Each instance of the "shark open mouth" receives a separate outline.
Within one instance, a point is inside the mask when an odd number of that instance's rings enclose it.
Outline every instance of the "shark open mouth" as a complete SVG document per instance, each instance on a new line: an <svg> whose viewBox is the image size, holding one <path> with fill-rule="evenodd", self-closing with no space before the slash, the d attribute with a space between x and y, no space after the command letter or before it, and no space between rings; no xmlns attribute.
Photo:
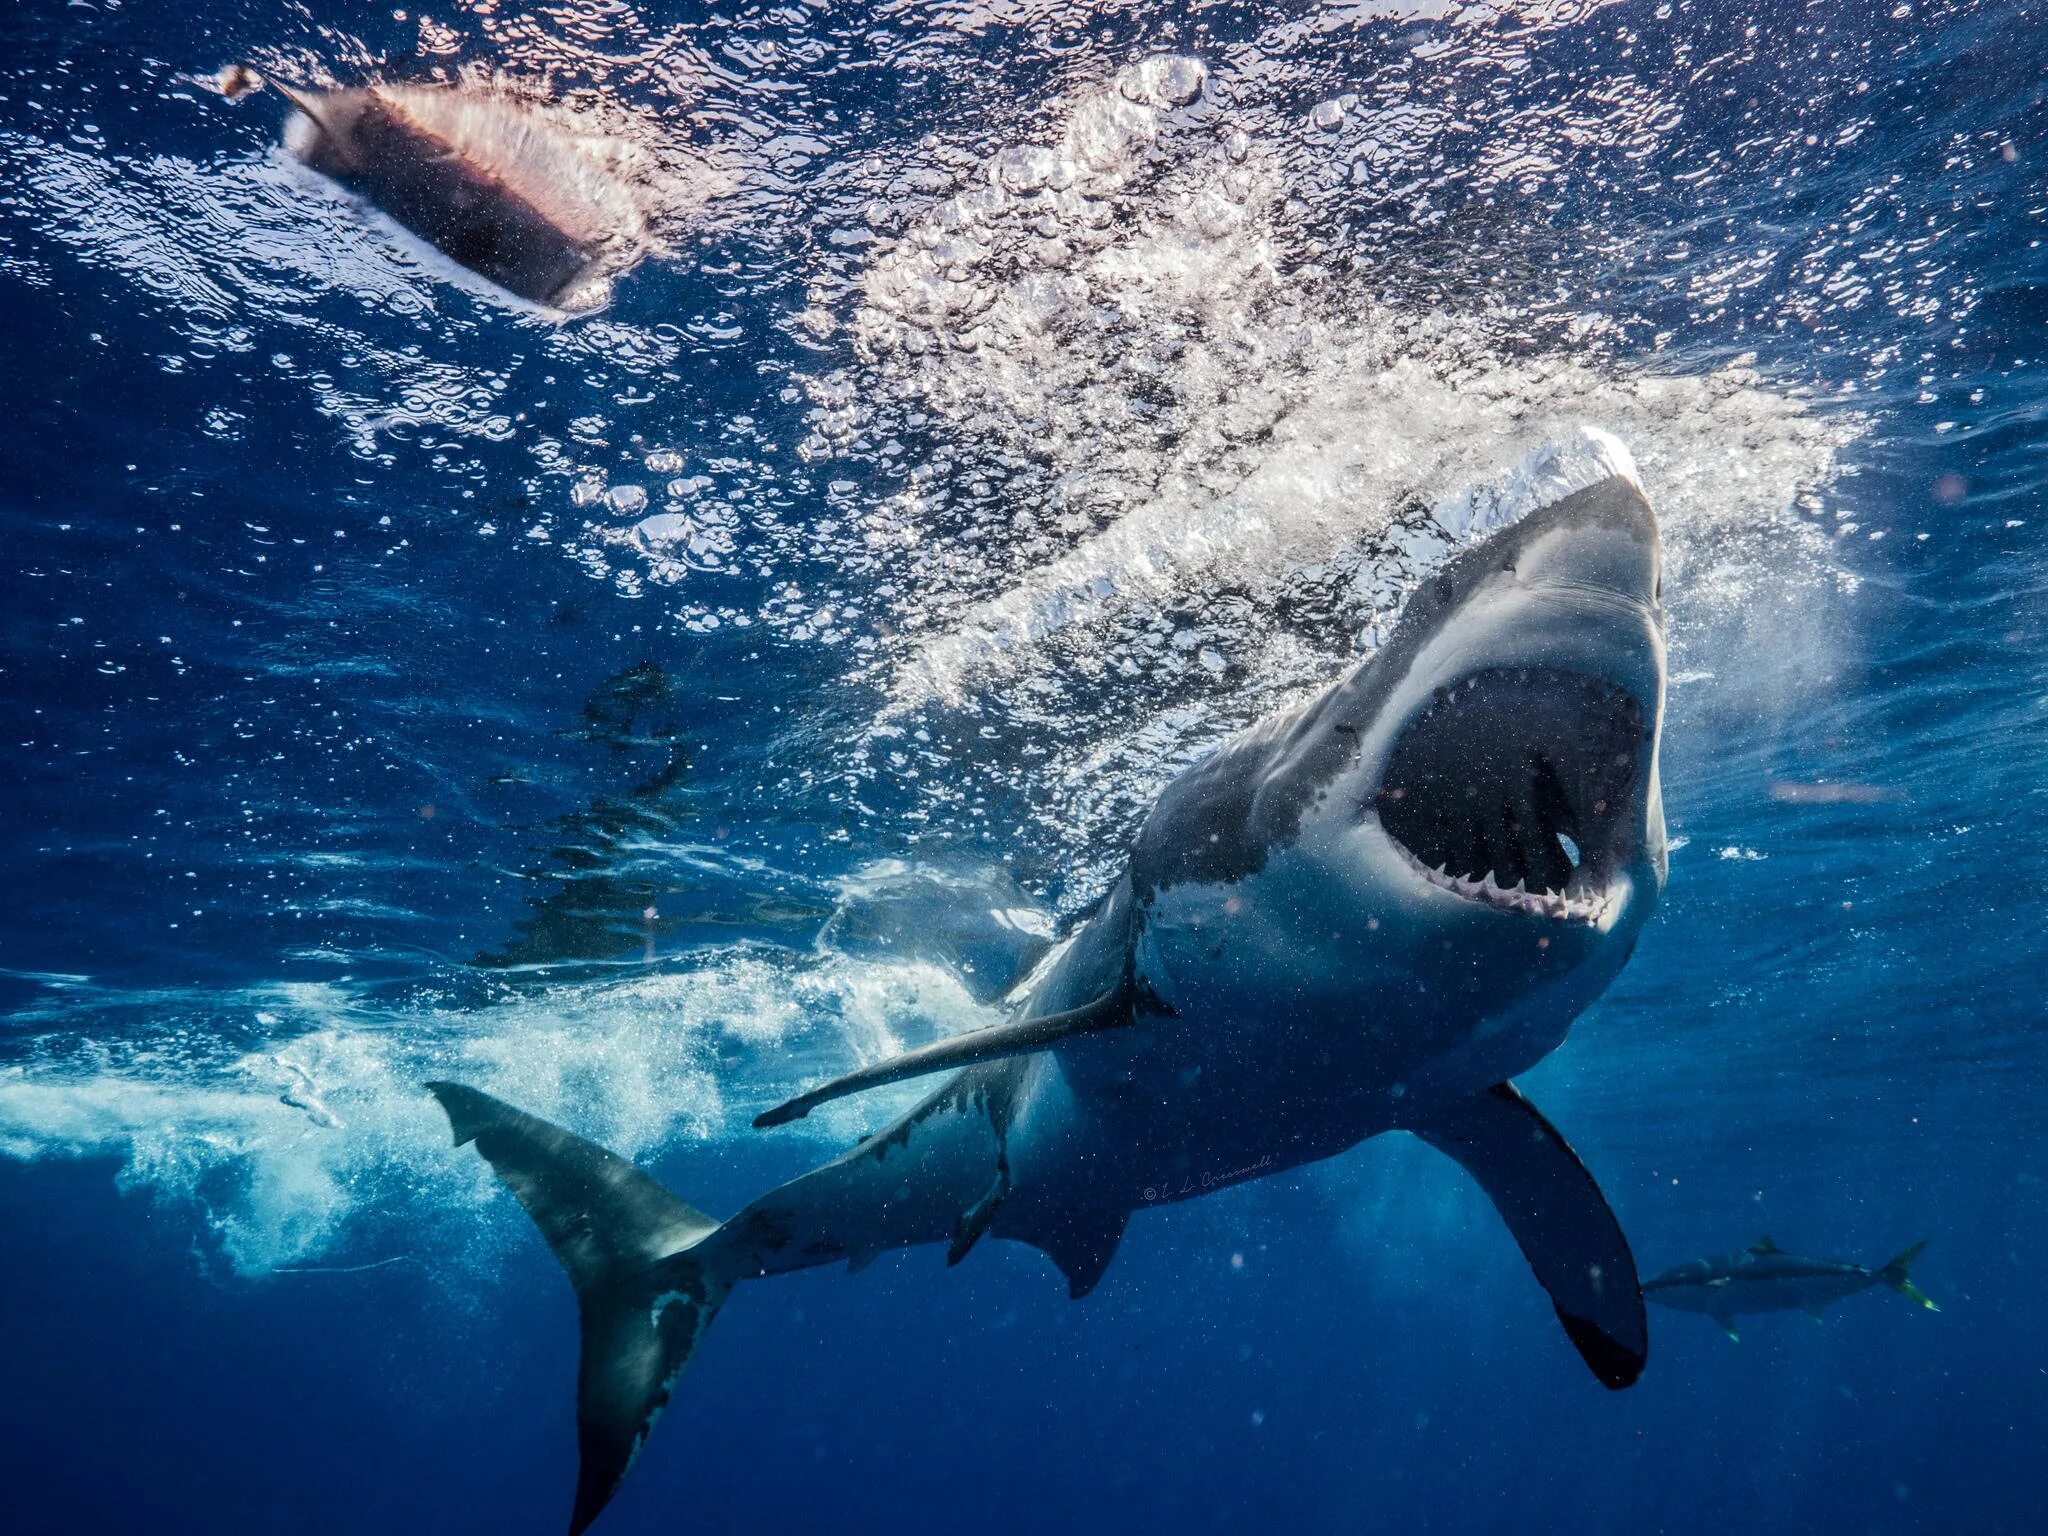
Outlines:
<svg viewBox="0 0 2048 1536"><path fill-rule="evenodd" d="M1632 849L1640 755L1647 745L1642 704L1632 694L1592 675L1547 668L1482 669L1440 689L1397 741L1375 804L1382 827L1427 882L1482 905L1539 918L1599 923L1614 901L1613 878Z"/></svg>

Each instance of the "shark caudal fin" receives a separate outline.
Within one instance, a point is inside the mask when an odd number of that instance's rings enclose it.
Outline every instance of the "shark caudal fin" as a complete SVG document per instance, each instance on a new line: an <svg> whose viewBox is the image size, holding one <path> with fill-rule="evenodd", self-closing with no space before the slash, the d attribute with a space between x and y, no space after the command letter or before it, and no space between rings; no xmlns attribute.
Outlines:
<svg viewBox="0 0 2048 1536"><path fill-rule="evenodd" d="M457 1147L472 1142L530 1215L568 1274L576 1293L582 1325L577 1414L580 1465L569 1536L579 1536L605 1507L623 1479L669 1397L670 1390L730 1288L731 1280L691 1253L719 1224L681 1202L636 1166L586 1140L471 1088L446 1081L426 1084L448 1115Z"/></svg>
<svg viewBox="0 0 2048 1536"><path fill-rule="evenodd" d="M1878 1277L1886 1284L1917 1305L1929 1311L1938 1312L1940 1307L1909 1278L1908 1266L1918 1258L1927 1245L1927 1239L1922 1239L1886 1263L1878 1272Z"/></svg>

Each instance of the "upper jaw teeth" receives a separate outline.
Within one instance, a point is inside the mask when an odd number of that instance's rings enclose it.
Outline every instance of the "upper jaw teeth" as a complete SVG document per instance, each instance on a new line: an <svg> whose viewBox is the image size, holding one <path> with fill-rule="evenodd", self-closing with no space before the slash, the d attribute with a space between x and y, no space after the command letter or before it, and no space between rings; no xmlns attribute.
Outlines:
<svg viewBox="0 0 2048 1536"><path fill-rule="evenodd" d="M1403 846L1402 853L1411 868L1430 882L1455 894L1503 910L1556 919L1597 923L1605 916L1614 899L1612 892L1597 890L1576 892L1548 890L1533 892L1526 889L1525 881L1518 879L1513 887L1499 886L1491 869L1477 880L1447 873L1447 865L1428 866Z"/></svg>

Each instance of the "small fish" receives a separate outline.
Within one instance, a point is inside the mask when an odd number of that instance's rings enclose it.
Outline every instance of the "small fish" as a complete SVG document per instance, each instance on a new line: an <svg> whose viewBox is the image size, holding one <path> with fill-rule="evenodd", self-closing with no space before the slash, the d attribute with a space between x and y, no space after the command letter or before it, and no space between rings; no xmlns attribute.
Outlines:
<svg viewBox="0 0 2048 1536"><path fill-rule="evenodd" d="M482 85L408 85L384 82L337 90L303 89L268 81L297 109L285 128L285 147L298 161L366 201L451 260L513 296L571 315L595 310L609 299L611 282L652 246L631 191L536 105L505 89ZM266 82L246 65L232 65L212 81L214 88L230 100L246 96Z"/></svg>
<svg viewBox="0 0 2048 1536"><path fill-rule="evenodd" d="M1805 1257L1785 1252L1767 1235L1744 1251L1685 1263L1643 1283L1645 1298L1672 1309L1695 1312L1714 1318L1731 1339L1738 1337L1733 1320L1737 1315L1786 1310L1805 1310L1818 1319L1832 1303L1877 1284L1887 1285L1929 1312L1940 1308L1909 1278L1908 1267L1927 1246L1924 1239L1875 1269L1845 1262Z"/></svg>

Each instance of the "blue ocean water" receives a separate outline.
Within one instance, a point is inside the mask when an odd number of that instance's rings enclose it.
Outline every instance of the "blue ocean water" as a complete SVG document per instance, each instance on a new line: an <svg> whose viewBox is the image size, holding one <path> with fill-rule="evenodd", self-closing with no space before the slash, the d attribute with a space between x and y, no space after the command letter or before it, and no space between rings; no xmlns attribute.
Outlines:
<svg viewBox="0 0 2048 1536"><path fill-rule="evenodd" d="M883 1529L935 1518L984 1530L2029 1531L2048 1525L2033 1462L2048 1410L2043 975L2048 476L2048 35L2027 5L1893 3L819 4L732 8L476 0L439 10L50 0L0 17L0 494L8 896L0 912L0 1454L7 1530L551 1531L574 1486L574 1300L544 1246L416 1085L461 1076L642 1160L692 1203L723 1214L879 1125L902 1096L849 1101L768 1137L747 1122L803 1083L979 1022L1006 943L1056 928L1098 896L1147 800L1181 765L1367 648L1446 544L1432 511L1501 493L1540 445L1593 426L1626 444L1665 523L1673 676L1664 752L1671 886L1629 969L1526 1084L1599 1177L1647 1272L1754 1241L1874 1264L1922 1237L1930 1315L1879 1289L1826 1313L1750 1319L1732 1344L1708 1320L1658 1310L1643 1382L1611 1395L1589 1380L1489 1206L1452 1166L1404 1137L1136 1220L1102 1287L1078 1305L1034 1249L989 1242L954 1270L931 1248L752 1287L725 1311L601 1529ZM273 94L228 103L206 83L235 59L300 83L505 77L537 92L600 152L659 244L596 316L562 323L505 303L288 161Z"/></svg>

